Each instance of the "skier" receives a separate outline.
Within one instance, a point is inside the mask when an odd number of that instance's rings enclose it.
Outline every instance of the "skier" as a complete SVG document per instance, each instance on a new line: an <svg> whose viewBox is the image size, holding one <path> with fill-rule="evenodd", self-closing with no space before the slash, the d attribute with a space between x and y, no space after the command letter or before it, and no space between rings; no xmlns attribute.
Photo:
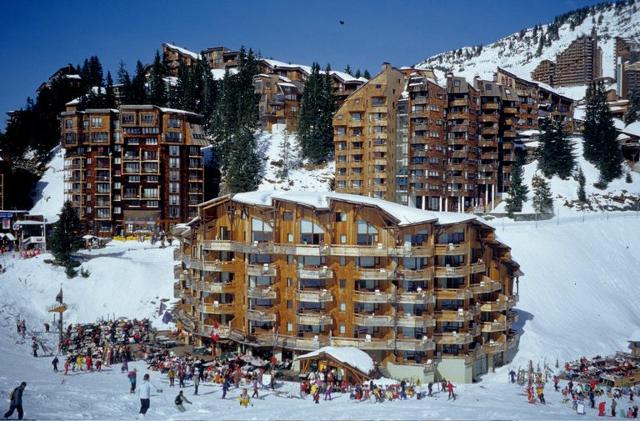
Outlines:
<svg viewBox="0 0 640 421"><path fill-rule="evenodd" d="M134 370L130 371L127 376L130 382L130 393L134 393L136 388L137 369L134 368Z"/></svg>
<svg viewBox="0 0 640 421"><path fill-rule="evenodd" d="M193 377L193 381L195 392L194 390L194 395L198 395L198 389L200 381L200 377L197 375Z"/></svg>
<svg viewBox="0 0 640 421"><path fill-rule="evenodd" d="M89 353L89 355L87 355L86 360L85 359L87 371L93 371L93 366L92 357Z"/></svg>
<svg viewBox="0 0 640 421"><path fill-rule="evenodd" d="M456 396L454 390L455 386L450 382L452 381L448 381L447 386L448 396L448 400L452 398L453 398L454 402L456 400Z"/></svg>
<svg viewBox="0 0 640 421"><path fill-rule="evenodd" d="M175 402L176 408L181 412L185 412L186 410L184 406L183 407L183 402L185 402L191 404L191 402L183 395L183 391L181 389L179 393L176 397Z"/></svg>
<svg viewBox="0 0 640 421"><path fill-rule="evenodd" d="M606 416L606 405L605 401L601 401L598 405L598 416Z"/></svg>
<svg viewBox="0 0 640 421"><path fill-rule="evenodd" d="M611 416L615 418L616 416L616 411L617 403L614 397L611 402Z"/></svg>
<svg viewBox="0 0 640 421"><path fill-rule="evenodd" d="M4 415L5 420L12 415L15 409L18 414L18 419L22 420L23 416L22 398L25 387L26 389L27 383L23 382L11 392L9 397L10 401L10 407L8 411Z"/></svg>
<svg viewBox="0 0 640 421"><path fill-rule="evenodd" d="M313 401L317 404L319 404L319 396L320 392L318 384L314 382L311 386L310 393L312 395Z"/></svg>
<svg viewBox="0 0 640 421"><path fill-rule="evenodd" d="M45 332L45 333L49 333L50 329L50 325L49 324L45 322L44 324Z"/></svg>
<svg viewBox="0 0 640 421"><path fill-rule="evenodd" d="M36 341L35 337L33 338L32 347L33 353L33 357L38 357L37 352L39 347Z"/></svg>
<svg viewBox="0 0 640 421"><path fill-rule="evenodd" d="M57 356L56 355L52 361L53 370L54 372L58 372L58 364L59 360Z"/></svg>
<svg viewBox="0 0 640 421"><path fill-rule="evenodd" d="M556 392L559 391L559 385L558 387L559 381L559 380L558 376L554 375L553 378L554 389Z"/></svg>
<svg viewBox="0 0 640 421"><path fill-rule="evenodd" d="M431 397L432 395L433 382L430 381L428 384L428 396Z"/></svg>
<svg viewBox="0 0 640 421"><path fill-rule="evenodd" d="M590 403L590 406L593 410L595 407L595 396L594 389L591 389L588 395Z"/></svg>
<svg viewBox="0 0 640 421"><path fill-rule="evenodd" d="M253 393L251 397L251 398L255 398L259 399L258 388L258 384L257 377L255 377L252 382L253 389Z"/></svg>
<svg viewBox="0 0 640 421"><path fill-rule="evenodd" d="M175 377L176 374L173 368L174 367L171 367L168 372L168 376L170 384L170 387L174 387Z"/></svg>
<svg viewBox="0 0 640 421"><path fill-rule="evenodd" d="M223 390L222 399L225 399L228 391L231 386L231 383L228 377L225 377L225 378L222 389Z"/></svg>
<svg viewBox="0 0 640 421"><path fill-rule="evenodd" d="M509 373L510 379L512 384L515 383L516 372L512 369L511 369Z"/></svg>
<svg viewBox="0 0 640 421"><path fill-rule="evenodd" d="M140 386L138 391L140 399L141 406L139 412L140 414L145 415L150 406L150 402L151 386L149 379L149 374L145 374L143 377L143 381Z"/></svg>

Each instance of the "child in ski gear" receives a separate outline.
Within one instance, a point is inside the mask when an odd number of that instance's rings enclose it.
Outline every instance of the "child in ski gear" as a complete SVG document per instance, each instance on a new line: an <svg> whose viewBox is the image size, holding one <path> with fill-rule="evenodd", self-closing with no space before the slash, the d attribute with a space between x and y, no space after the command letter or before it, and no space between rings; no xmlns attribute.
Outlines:
<svg viewBox="0 0 640 421"><path fill-rule="evenodd" d="M319 404L319 396L320 392L319 387L317 383L313 383L311 386L310 393L311 394L313 399L316 404Z"/></svg>
<svg viewBox="0 0 640 421"><path fill-rule="evenodd" d="M134 393L136 388L136 381L137 373L137 369L134 368L134 370L129 372L128 374L128 378L130 382L130 393Z"/></svg>
<svg viewBox="0 0 640 421"><path fill-rule="evenodd" d="M10 399L10 407L8 411L4 415L5 419L9 417L13 414L14 410L17 410L18 415L18 419L22 420L23 416L22 398L24 390L26 387L26 382L23 382L11 392L9 397Z"/></svg>
<svg viewBox="0 0 640 421"><path fill-rule="evenodd" d="M245 407L245 408L249 406L250 400L247 389L245 388L243 388L242 392L239 398L240 405Z"/></svg>
<svg viewBox="0 0 640 421"><path fill-rule="evenodd" d="M183 391L181 390L177 396L176 395L175 402L176 408L181 412L185 412L186 410L184 406L183 407L183 402L185 402L191 404L191 402L183 395Z"/></svg>
<svg viewBox="0 0 640 421"><path fill-rule="evenodd" d="M452 381L448 381L447 386L448 396L448 400L453 398L454 402L456 400L456 396L454 390L455 386L450 382Z"/></svg>
<svg viewBox="0 0 640 421"><path fill-rule="evenodd" d="M54 372L58 372L58 364L59 360L57 356L56 355L52 361L52 364Z"/></svg>
<svg viewBox="0 0 640 421"><path fill-rule="evenodd" d="M175 378L176 374L173 368L174 367L170 368L168 372L168 376L170 384L170 387L174 387Z"/></svg>
<svg viewBox="0 0 640 421"><path fill-rule="evenodd" d="M510 379L512 384L515 383L515 379L516 375L515 371L512 368L509 373Z"/></svg>

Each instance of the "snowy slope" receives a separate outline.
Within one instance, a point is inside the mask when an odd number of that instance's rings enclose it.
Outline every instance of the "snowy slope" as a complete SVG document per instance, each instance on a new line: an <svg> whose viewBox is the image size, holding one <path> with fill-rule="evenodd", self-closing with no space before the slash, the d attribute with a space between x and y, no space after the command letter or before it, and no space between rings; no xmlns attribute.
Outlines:
<svg viewBox="0 0 640 421"><path fill-rule="evenodd" d="M586 180L585 189L588 199L591 203L590 210L599 211L604 208L609 210L627 208L632 208L636 206L630 196L640 197L640 174L631 170L629 166L624 163L625 173L629 172L633 183L627 183L624 176L609 183L605 190L599 190L592 185L599 180L599 172L594 165L584 159L583 154L583 140L581 136L567 138L574 144L574 154L576 158L576 167L582 168ZM572 202L577 201L578 182L572 177L562 181L558 176L553 176L549 181L554 200L554 207L557 211L558 206L562 205L561 213L570 212L581 212ZM537 159L524 167L524 181L529 187L528 201L523 204L523 213L534 213L532 202L533 193L532 180L535 174L542 175L538 171ZM506 213L504 200L495 208L494 213Z"/></svg>
<svg viewBox="0 0 640 421"><path fill-rule="evenodd" d="M160 299L173 299L173 267L172 248L151 247L149 243L125 242L114 241L104 249L80 252L84 261L82 268L89 270L91 274L87 279L80 276L68 280L63 269L43 262L52 257L47 254L29 259L22 259L11 254L4 254L0 259L7 272L0 274L0 282L3 288L0 297L0 306L4 314L26 316L30 326L41 326L44 321L51 319L51 315L46 312L46 308L53 303L59 288L63 287L65 300L69 305L69 310L64 314L69 322L88 322L103 317L152 317L158 308Z"/></svg>
<svg viewBox="0 0 640 421"><path fill-rule="evenodd" d="M602 49L603 55L602 71L604 76L614 76L614 40L616 36L640 38L640 14L637 9L639 5L625 5L618 10L612 5L595 10L572 30L569 21L559 27L559 38L543 49L542 54L537 57L538 41L533 37L534 27L523 30L524 34L514 33L486 46L477 55L478 47L463 47L461 54L456 53L459 49L439 54L428 58L417 64L418 67L433 67L442 71L452 71L471 80L476 75L486 79L491 79L498 65L522 77L530 78L531 72L542 59L556 60L556 55L563 50L580 35L590 34L593 28L598 32L598 46ZM560 91L575 98L583 97L575 89L561 88ZM542 30L547 34L549 24L541 25Z"/></svg>
<svg viewBox="0 0 640 421"><path fill-rule="evenodd" d="M300 156L296 133L285 133L283 125L274 125L271 133L264 131L258 136L258 148L264 158L264 175L258 190L290 190L331 191L331 182L334 177L335 165L334 160L322 165L314 166L303 162ZM290 162L292 167L287 178L283 178L278 174L281 169L283 142L287 135L292 149Z"/></svg>
<svg viewBox="0 0 640 421"><path fill-rule="evenodd" d="M44 215L48 221L54 221L58 219L58 214L63 206L64 198L63 190L64 186L64 149L58 146L52 150L52 157L44 174L35 187L34 196L34 204L30 213L36 215Z"/></svg>

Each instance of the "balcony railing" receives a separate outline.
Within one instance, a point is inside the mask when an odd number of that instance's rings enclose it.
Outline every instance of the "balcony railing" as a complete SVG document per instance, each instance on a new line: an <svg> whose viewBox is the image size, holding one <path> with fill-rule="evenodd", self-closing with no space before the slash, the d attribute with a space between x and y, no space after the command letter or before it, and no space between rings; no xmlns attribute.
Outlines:
<svg viewBox="0 0 640 421"><path fill-rule="evenodd" d="M269 311L263 311L252 309L246 311L246 316L248 320L260 322L276 322L277 318L276 313Z"/></svg>
<svg viewBox="0 0 640 421"><path fill-rule="evenodd" d="M469 249L468 243L455 244L451 243L452 244L436 244L435 248L435 252L437 256L463 255L467 254Z"/></svg>
<svg viewBox="0 0 640 421"><path fill-rule="evenodd" d="M417 270L404 268L398 271L397 270L398 275L406 280L429 280L433 279L434 272L432 267L418 269Z"/></svg>
<svg viewBox="0 0 640 421"><path fill-rule="evenodd" d="M233 304L209 304L205 303L202 307L203 313L210 314L233 314L235 305Z"/></svg>
<svg viewBox="0 0 640 421"><path fill-rule="evenodd" d="M367 280L386 280L395 279L395 271L382 268L376 269L358 268L357 275L358 279Z"/></svg>
<svg viewBox="0 0 640 421"><path fill-rule="evenodd" d="M298 269L298 277L305 279L329 279L333 278L333 272L329 267L324 266L322 267L305 267Z"/></svg>
<svg viewBox="0 0 640 421"><path fill-rule="evenodd" d="M473 297L471 290L466 288L445 288L441 289L435 289L436 299L441 300L458 300L469 299Z"/></svg>
<svg viewBox="0 0 640 421"><path fill-rule="evenodd" d="M463 345L473 343L474 337L470 333L452 332L446 332L442 333L437 333L433 335L437 344L444 345Z"/></svg>
<svg viewBox="0 0 640 421"><path fill-rule="evenodd" d="M474 319L474 318L478 311L473 310L469 310L460 309L456 310L441 310L435 312L435 317L438 322L466 322Z"/></svg>
<svg viewBox="0 0 640 421"><path fill-rule="evenodd" d="M301 302L310 302L315 303L332 302L333 300L333 296L330 291L325 289L319 290L313 290L308 289L304 290L296 290L296 299Z"/></svg>
<svg viewBox="0 0 640 421"><path fill-rule="evenodd" d="M273 277L277 276L277 266L274 264L270 264L267 263L263 264L249 264L247 272L249 276L266 276Z"/></svg>
<svg viewBox="0 0 640 421"><path fill-rule="evenodd" d="M499 281L493 280L487 277L483 277L483 280L478 284L473 284L469 286L473 294L481 294L494 292L502 289L502 285Z"/></svg>
<svg viewBox="0 0 640 421"><path fill-rule="evenodd" d="M418 292L399 292L397 295L397 302L401 304L423 304L421 305L434 304L435 302L435 297L432 293L425 291Z"/></svg>
<svg viewBox="0 0 640 421"><path fill-rule="evenodd" d="M436 349L436 345L434 341L425 337L424 339L410 339L400 338L395 341L395 345L396 349L404 351L424 352L433 351Z"/></svg>
<svg viewBox="0 0 640 421"><path fill-rule="evenodd" d="M374 326L383 327L392 327L394 324L394 320L393 316L389 315L374 315L358 314L354 314L354 324L361 326L369 326L376 327Z"/></svg>
<svg viewBox="0 0 640 421"><path fill-rule="evenodd" d="M364 291L356 290L353 294L353 301L361 303L391 303L394 297L390 292L372 291Z"/></svg>
<svg viewBox="0 0 640 421"><path fill-rule="evenodd" d="M397 317L396 324L399 327L416 328L431 327L435 327L436 321L429 316L424 315L420 316L413 315L409 314L403 314Z"/></svg>
<svg viewBox="0 0 640 421"><path fill-rule="evenodd" d="M309 325L318 326L329 325L333 323L332 317L326 314L320 313L305 312L303 313L298 313L298 323L304 325Z"/></svg>
<svg viewBox="0 0 640 421"><path fill-rule="evenodd" d="M270 286L268 287L252 287L248 289L247 294L248 298L253 299L262 299L266 300L269 299L273 300L277 298L277 291Z"/></svg>

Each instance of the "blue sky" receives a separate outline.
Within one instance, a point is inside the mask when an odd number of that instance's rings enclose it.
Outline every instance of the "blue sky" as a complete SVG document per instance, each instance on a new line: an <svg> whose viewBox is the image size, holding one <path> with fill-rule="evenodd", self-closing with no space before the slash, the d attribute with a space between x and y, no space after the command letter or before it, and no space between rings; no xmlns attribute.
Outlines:
<svg viewBox="0 0 640 421"><path fill-rule="evenodd" d="M368 69L375 74L384 60L398 66L410 65L436 53L468 45L487 44L522 28L549 21L556 15L580 7L597 3L592 0L455 0L400 0L316 1L312 0L208 1L125 0L93 1L3 0L0 4L0 54L2 58L0 69L0 122L4 121L4 112L23 106L27 96L33 96L37 86L59 67L69 62L77 64L90 55L98 55L106 69L115 74L119 62L123 60L131 72L138 58L149 63L162 42L173 42L197 51L207 47L222 45L235 49L243 45L261 52L263 56L299 63L330 63L334 69L342 69L349 63L353 69Z"/></svg>

